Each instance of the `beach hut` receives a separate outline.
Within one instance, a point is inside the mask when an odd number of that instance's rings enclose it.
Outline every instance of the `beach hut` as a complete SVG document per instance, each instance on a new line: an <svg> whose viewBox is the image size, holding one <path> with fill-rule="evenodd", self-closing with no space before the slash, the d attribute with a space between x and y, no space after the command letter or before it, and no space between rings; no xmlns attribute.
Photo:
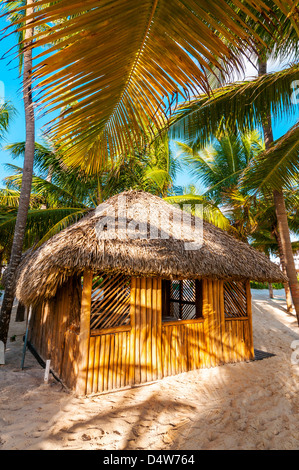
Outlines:
<svg viewBox="0 0 299 470"><path fill-rule="evenodd" d="M16 298L32 310L29 332L29 345L44 361L51 360L51 368L65 385L80 395L102 392L150 382L195 369L211 367L226 363L252 360L254 356L252 329L250 280L277 282L286 280L280 269L263 254L218 228L166 202L160 198L141 191L127 191L111 198L74 224L61 231L39 247L25 255L18 269L16 280Z"/></svg>

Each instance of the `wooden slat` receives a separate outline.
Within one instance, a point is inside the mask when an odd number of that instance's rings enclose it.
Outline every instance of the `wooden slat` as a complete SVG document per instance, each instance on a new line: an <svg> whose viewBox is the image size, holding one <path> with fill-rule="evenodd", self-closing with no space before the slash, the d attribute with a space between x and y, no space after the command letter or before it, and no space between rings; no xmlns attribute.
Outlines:
<svg viewBox="0 0 299 470"><path fill-rule="evenodd" d="M87 385L87 389L86 393L88 394L92 393L93 389L94 369L95 346L95 338L90 338L89 345L89 357L88 368Z"/></svg>
<svg viewBox="0 0 299 470"><path fill-rule="evenodd" d="M134 276L131 280L131 286L130 309L131 327L131 332L129 336L129 342L130 340L129 349L129 375L128 380L131 385L133 385L135 381L135 366L136 354L135 350L136 346L136 297L137 281Z"/></svg>
<svg viewBox="0 0 299 470"><path fill-rule="evenodd" d="M151 344L152 342L152 380L156 380L158 377L158 371L157 348L157 321L158 323L157 314L157 297L156 295L157 281L156 279L152 279L152 291L151 295L152 301L152 327L151 331L152 339Z"/></svg>
<svg viewBox="0 0 299 470"><path fill-rule="evenodd" d="M208 282L205 278L203 281L203 309L204 327L205 349L205 363L207 368L211 366L210 355L209 353L210 349L210 341L209 320L209 309L208 288Z"/></svg>
<svg viewBox="0 0 299 470"><path fill-rule="evenodd" d="M158 379L161 379L163 375L162 362L162 345L161 341L162 335L162 282L161 278L157 278L156 291L156 302L157 312L156 316L157 320L157 371Z"/></svg>
<svg viewBox="0 0 299 470"><path fill-rule="evenodd" d="M108 366L108 377L107 390L111 390L114 388L114 384L113 380L115 376L114 372L115 364L115 335L110 335L110 350Z"/></svg>
<svg viewBox="0 0 299 470"><path fill-rule="evenodd" d="M175 320L167 321L163 322L163 326L164 325L170 326L168 325L177 326L190 324L203 323L204 321L204 319L202 318L198 319L184 320Z"/></svg>
<svg viewBox="0 0 299 470"><path fill-rule="evenodd" d="M88 355L90 332L90 321L91 301L92 279L93 275L91 271L84 271L83 285L82 300L81 307L80 324L79 347L78 374L77 382L76 387L76 393L80 395L86 393L86 383L87 377L88 359Z"/></svg>
<svg viewBox="0 0 299 470"><path fill-rule="evenodd" d="M228 343L227 341L228 347L228 360L229 362L233 362L233 347L232 330L232 326L233 322L227 322L227 327Z"/></svg>
<svg viewBox="0 0 299 470"><path fill-rule="evenodd" d="M136 277L136 292L135 315L135 358L134 362L135 368L135 379L134 383L139 384L141 381L140 356L141 358L140 349L140 345L141 323L141 279Z"/></svg>
<svg viewBox="0 0 299 470"><path fill-rule="evenodd" d="M100 345L101 339L99 336L95 338L95 349L94 366L94 370L93 387L93 391L95 394L98 390L99 372L100 350Z"/></svg>
<svg viewBox="0 0 299 470"><path fill-rule="evenodd" d="M146 353L146 360L147 364L146 379L148 381L153 381L152 366L153 361L152 350L152 314L153 316L152 308L152 278L147 278L146 281L146 339L147 344Z"/></svg>
<svg viewBox="0 0 299 470"><path fill-rule="evenodd" d="M100 341L100 345L99 362L99 367L98 386L98 391L101 392L104 390L104 378L105 358L105 354L106 348L105 344L106 340L106 336L101 336L99 337Z"/></svg>
<svg viewBox="0 0 299 470"><path fill-rule="evenodd" d="M119 388L119 378L118 380L119 374L119 360L121 366L121 358L119 354L119 348L120 350L119 341L120 337L119 339L120 334L115 334L114 337L115 343L113 367L113 375L112 379L113 383L113 388Z"/></svg>
<svg viewBox="0 0 299 470"><path fill-rule="evenodd" d="M141 292L140 297L141 301L140 318L140 364L141 374L140 379L141 383L147 382L147 365L148 367L147 360L147 327L146 304L146 278L141 278Z"/></svg>
<svg viewBox="0 0 299 470"><path fill-rule="evenodd" d="M129 317L130 305L130 289L127 287L131 277L123 274L121 274L110 276L98 273L97 277L103 277L102 281L98 286L98 279L94 280L93 285L91 311L91 329L107 329L113 327L121 326L121 324L126 324ZM103 299L101 297L103 293Z"/></svg>
<svg viewBox="0 0 299 470"><path fill-rule="evenodd" d="M120 326L103 330L102 329L98 329L92 330L91 329L90 336L98 336L110 334L114 334L122 332L130 331L132 327L130 326L132 325L122 325L124 326Z"/></svg>
<svg viewBox="0 0 299 470"><path fill-rule="evenodd" d="M232 282L224 282L224 292L225 314L228 317L238 317L247 315L246 310L246 287L244 282L236 282L230 281Z"/></svg>
<svg viewBox="0 0 299 470"><path fill-rule="evenodd" d="M108 378L109 372L109 365L110 347L111 335L105 335L105 345L104 358L103 377L103 389L104 391L109 390Z"/></svg>
<svg viewBox="0 0 299 470"><path fill-rule="evenodd" d="M252 303L250 285L250 281L246 281L246 289L247 307L247 311L249 330L249 339L248 337L249 342L248 346L249 348L249 352L250 356L249 359L253 359L254 357L254 351L253 336L252 315Z"/></svg>
<svg viewBox="0 0 299 470"><path fill-rule="evenodd" d="M130 336L132 336L128 333L124 333L125 337L126 347L126 355L125 370L124 381L122 382L122 386L125 386L130 384L131 383L130 372L130 363L131 359L130 344Z"/></svg>
<svg viewBox="0 0 299 470"><path fill-rule="evenodd" d="M213 281L209 281L208 284L208 291L209 313L209 323L210 345L210 350L209 348L211 366L213 367L216 365L215 354L215 319L213 301Z"/></svg>

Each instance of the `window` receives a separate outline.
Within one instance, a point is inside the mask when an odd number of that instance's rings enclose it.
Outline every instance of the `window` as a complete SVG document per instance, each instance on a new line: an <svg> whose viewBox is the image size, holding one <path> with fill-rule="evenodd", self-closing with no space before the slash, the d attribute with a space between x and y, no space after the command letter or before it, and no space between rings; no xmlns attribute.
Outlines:
<svg viewBox="0 0 299 470"><path fill-rule="evenodd" d="M247 317L247 307L246 286L245 282L237 282L232 281L228 282L224 282L224 308L225 318L230 319L238 318L243 317Z"/></svg>
<svg viewBox="0 0 299 470"><path fill-rule="evenodd" d="M126 275L121 274L113 275L113 276L102 273L93 278L91 301L91 319L90 324L92 330L97 329L115 328L116 327L130 324L130 291L131 277Z"/></svg>
<svg viewBox="0 0 299 470"><path fill-rule="evenodd" d="M162 319L163 321L184 320L190 320L202 317L202 281L198 280L172 280L174 281L163 280L163 308Z"/></svg>

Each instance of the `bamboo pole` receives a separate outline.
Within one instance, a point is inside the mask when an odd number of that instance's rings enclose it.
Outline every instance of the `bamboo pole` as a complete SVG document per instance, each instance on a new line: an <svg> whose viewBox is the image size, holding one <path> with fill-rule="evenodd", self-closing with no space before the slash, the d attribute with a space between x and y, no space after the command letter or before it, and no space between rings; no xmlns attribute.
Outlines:
<svg viewBox="0 0 299 470"><path fill-rule="evenodd" d="M93 273L85 269L83 279L83 287L81 308L80 321L79 349L78 370L78 374L76 386L76 395L84 395L86 392L88 365L89 349L90 327L91 298L92 284Z"/></svg>
<svg viewBox="0 0 299 470"><path fill-rule="evenodd" d="M250 285L250 280L246 281L246 301L247 299L246 306L248 319L249 329L249 340L250 344L248 346L250 353L250 359L254 359L254 354L253 335L252 314L252 303Z"/></svg>

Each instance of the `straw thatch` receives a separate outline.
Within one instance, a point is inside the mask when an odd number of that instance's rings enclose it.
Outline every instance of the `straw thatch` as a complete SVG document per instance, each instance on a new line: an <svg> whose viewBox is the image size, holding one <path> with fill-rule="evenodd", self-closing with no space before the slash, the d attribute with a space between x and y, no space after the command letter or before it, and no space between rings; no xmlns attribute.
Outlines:
<svg viewBox="0 0 299 470"><path fill-rule="evenodd" d="M194 233L199 242L201 238L199 218L191 217L193 225L197 229L191 228L188 220L179 225L182 211L159 198L147 193L136 191L128 191L111 198L78 222L65 229L46 242L39 248L30 252L20 263L16 280L16 297L26 305L35 303L38 299L54 296L58 287L70 276L82 273L85 268L95 271L120 272L140 276L158 276L166 278L209 278L242 280L242 279L277 282L286 280L278 266L268 260L266 256L244 243L237 240L225 232L204 221L202 236L203 242L201 248L185 244L194 240ZM107 224L104 230L99 229L104 226L104 220Z"/></svg>

